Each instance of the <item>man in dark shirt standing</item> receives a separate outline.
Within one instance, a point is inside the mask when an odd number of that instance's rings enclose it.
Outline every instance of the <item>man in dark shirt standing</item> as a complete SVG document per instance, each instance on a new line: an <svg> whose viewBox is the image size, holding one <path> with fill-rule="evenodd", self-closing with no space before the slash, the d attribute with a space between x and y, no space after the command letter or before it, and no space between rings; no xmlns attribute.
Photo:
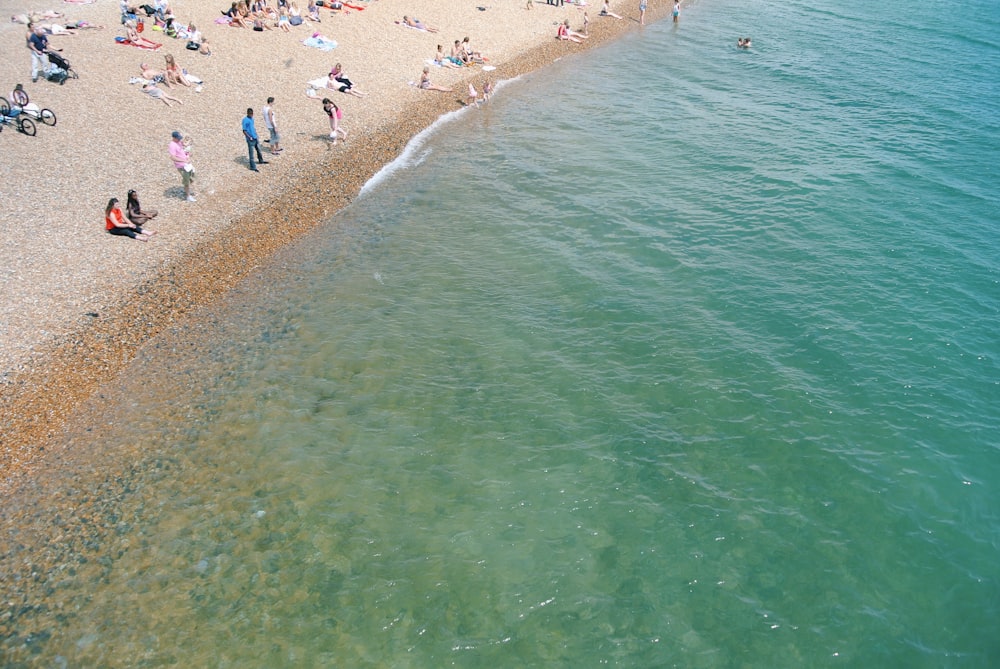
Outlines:
<svg viewBox="0 0 1000 669"><path fill-rule="evenodd" d="M48 41L42 27L34 27L28 43L32 58L32 82L36 82L40 70L45 74L49 71L49 66L47 57Z"/></svg>

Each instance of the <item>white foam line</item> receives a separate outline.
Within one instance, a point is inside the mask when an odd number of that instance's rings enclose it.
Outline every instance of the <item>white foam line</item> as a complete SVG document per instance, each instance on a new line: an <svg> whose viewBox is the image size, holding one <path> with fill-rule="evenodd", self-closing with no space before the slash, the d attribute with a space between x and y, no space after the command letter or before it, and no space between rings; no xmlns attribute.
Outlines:
<svg viewBox="0 0 1000 669"><path fill-rule="evenodd" d="M446 124L457 118L462 114L471 110L467 107L463 107L446 113L439 117L430 125L412 138L398 157L384 166L366 182L359 192L358 197L361 197L400 170L414 167L422 163L431 153L430 149L422 150L428 139ZM497 82L494 89L494 95L502 87L520 78L516 77L511 79Z"/></svg>

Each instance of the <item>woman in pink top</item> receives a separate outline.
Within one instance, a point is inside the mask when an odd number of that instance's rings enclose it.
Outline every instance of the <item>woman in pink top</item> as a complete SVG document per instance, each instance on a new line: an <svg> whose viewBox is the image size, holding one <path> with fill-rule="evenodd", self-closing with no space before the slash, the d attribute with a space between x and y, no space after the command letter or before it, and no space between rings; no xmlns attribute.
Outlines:
<svg viewBox="0 0 1000 669"><path fill-rule="evenodd" d="M339 125L342 118L342 112L340 108L328 98L323 98L322 102L324 111L328 114L331 132L329 136L335 146L339 135L346 142L348 132Z"/></svg>

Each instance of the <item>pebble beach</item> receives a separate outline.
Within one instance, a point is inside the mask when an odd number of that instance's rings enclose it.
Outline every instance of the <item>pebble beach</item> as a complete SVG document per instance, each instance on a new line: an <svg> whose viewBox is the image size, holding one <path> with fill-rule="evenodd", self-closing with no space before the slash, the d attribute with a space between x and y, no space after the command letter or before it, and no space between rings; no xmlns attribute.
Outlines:
<svg viewBox="0 0 1000 669"><path fill-rule="evenodd" d="M33 103L57 113L55 127L40 125L32 138L7 125L0 134L8 174L2 185L4 206L0 316L0 472L8 490L43 462L45 445L76 407L124 368L141 345L199 305L206 304L248 275L262 261L348 204L379 169L397 157L411 138L443 114L462 107L469 81L479 90L488 77L495 85L639 27L637 5L612 3L623 19L600 18L598 6L497 3L373 0L340 14L321 7L321 22L259 32L218 23L225 4L178 0L170 4L180 24L195 24L210 43L211 56L184 49L186 43L148 27L143 36L163 46L150 51L115 42L123 33L118 2L68 3L43 8L28 0L5 3L10 16L50 9L65 16L41 21L65 24L83 20L98 27L50 37L80 76L62 84L30 80L31 59L24 45L26 26L7 17L0 32L4 52L13 55L0 63L0 88L6 98L16 82L23 84ZM110 196L124 201L127 190L136 189L145 208L156 209L155 238L145 243L104 233L103 210ZM342 108L350 141L330 144L328 124L317 100L307 97L308 82L324 76L338 62L367 98L321 90ZM175 86L165 90L184 104L167 105L144 94L136 82L142 62L161 69L166 53L204 82L199 88ZM467 36L486 61L466 68L429 67L433 83L454 88L453 94L421 90L414 84L438 47ZM198 202L187 202L166 148L175 129L191 139ZM254 107L267 165L251 173L239 124L248 107ZM284 152L270 156L260 108L273 95ZM589 14L589 39L581 44L554 39L557 25L568 18L574 30L582 29L584 10ZM324 52L301 43L316 33L336 42L336 48ZM400 25L404 13L438 30L432 33ZM649 7L647 23L663 16L671 9L666 3Z"/></svg>

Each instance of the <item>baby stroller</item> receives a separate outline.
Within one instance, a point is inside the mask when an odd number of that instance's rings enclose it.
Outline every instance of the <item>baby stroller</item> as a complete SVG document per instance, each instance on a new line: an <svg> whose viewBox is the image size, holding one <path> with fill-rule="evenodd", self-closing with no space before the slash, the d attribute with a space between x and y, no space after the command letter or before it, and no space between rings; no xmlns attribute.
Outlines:
<svg viewBox="0 0 1000 669"><path fill-rule="evenodd" d="M52 51L48 51L47 56L52 67L46 75L46 77L49 81L58 82L61 86L68 78L77 79L78 75L72 69L69 62L60 54Z"/></svg>

